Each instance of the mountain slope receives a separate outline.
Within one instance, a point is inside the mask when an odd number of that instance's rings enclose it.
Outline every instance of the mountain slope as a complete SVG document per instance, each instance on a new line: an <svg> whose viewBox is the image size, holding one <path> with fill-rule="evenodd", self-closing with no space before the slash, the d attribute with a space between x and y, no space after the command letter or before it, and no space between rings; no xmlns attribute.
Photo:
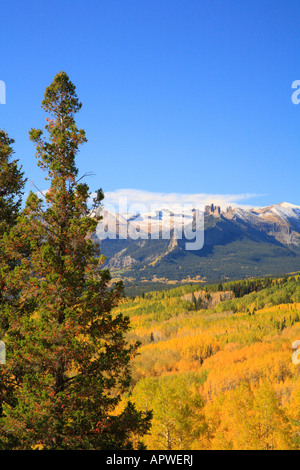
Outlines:
<svg viewBox="0 0 300 470"><path fill-rule="evenodd" d="M223 210L213 205L205 207L204 215L204 244L202 249L193 251L186 250L187 238L178 239L176 231L182 222L182 213L171 214L165 208L154 213L138 214L124 214L116 217L113 213L104 212L104 217L97 229L97 239L101 246L102 252L107 258L106 264L112 272L113 276L129 280L136 284L147 281L188 281L192 279L199 281L211 281L277 274L300 271L300 207L286 203L248 210L240 208ZM192 226L194 211L189 211L185 216L185 220ZM100 239L105 227L107 234L116 238ZM150 219L152 231L158 239L151 238L149 227ZM127 227L130 234L135 234L135 239L131 236L126 239ZM168 229L171 235L168 239Z"/></svg>

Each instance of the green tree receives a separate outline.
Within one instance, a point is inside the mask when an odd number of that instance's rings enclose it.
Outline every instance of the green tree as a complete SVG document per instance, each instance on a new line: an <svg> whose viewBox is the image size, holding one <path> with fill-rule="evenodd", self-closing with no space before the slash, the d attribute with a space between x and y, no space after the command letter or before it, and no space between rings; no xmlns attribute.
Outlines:
<svg viewBox="0 0 300 470"><path fill-rule="evenodd" d="M10 138L4 130L0 130L0 237L12 226L16 223L22 201L23 190L25 183L24 174L22 171L22 167L19 166L17 159L12 159L14 152L13 148L14 140Z"/></svg>
<svg viewBox="0 0 300 470"><path fill-rule="evenodd" d="M6 279L10 290L18 286L19 296L12 298L9 313L9 329L6 334L7 352L7 371L11 374L15 391L14 402L6 404L1 422L2 448L31 449L37 446L43 449L131 449L138 436L144 435L150 427L150 413L139 413L130 402L120 414L116 410L122 395L127 389L131 380L129 367L131 358L135 355L138 344L128 344L124 337L130 326L128 317L112 314L112 308L116 306L124 290L121 282L112 286L109 271L102 269L103 260L98 247L93 241L92 236L97 226L103 193L99 189L93 201L91 218L88 203L90 195L88 186L79 177L75 161L80 145L86 142L85 131L77 128L74 117L81 107L74 86L65 72L59 72L45 92L42 107L48 114L46 127L48 141L40 129L31 129L30 138L36 145L39 166L46 171L51 186L45 195L38 196L32 192L28 196L24 210L5 241L6 251L17 265ZM26 255L29 246L31 251Z"/></svg>
<svg viewBox="0 0 300 470"><path fill-rule="evenodd" d="M8 294L6 280L7 271L13 269L14 265L12 259L6 256L3 247L3 236L15 225L20 210L25 182L26 182L22 168L19 164L17 159L13 159L14 150L13 149L14 140L10 138L4 130L0 130L0 249L1 253L0 264L0 340L2 340L8 328L8 318L6 313L13 291ZM11 396L12 390L9 385L10 381L4 366L0 366L0 417L2 417L4 396Z"/></svg>

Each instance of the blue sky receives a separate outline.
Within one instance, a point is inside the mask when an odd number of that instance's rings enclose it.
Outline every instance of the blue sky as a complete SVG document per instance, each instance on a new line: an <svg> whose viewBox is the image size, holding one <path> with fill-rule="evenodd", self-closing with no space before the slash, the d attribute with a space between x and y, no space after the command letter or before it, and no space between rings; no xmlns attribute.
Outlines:
<svg viewBox="0 0 300 470"><path fill-rule="evenodd" d="M43 172L36 166L34 147L27 137L30 127L44 127L46 116L40 106L45 89L59 70L65 70L75 84L83 107L78 117L78 125L86 130L88 141L82 148L77 161L81 173L92 172L96 175L87 179L92 191L100 187L110 194L123 188L159 193L223 195L237 195L235 200L252 205L266 205L285 201L300 205L299 178L300 162L300 105L294 105L291 100L293 80L300 80L300 39L299 30L300 2L295 0L205 0L45 0L2 0L1 8L0 44L1 48L0 79L6 82L6 105L0 105L0 125L16 140L15 149L29 180L46 190Z"/></svg>

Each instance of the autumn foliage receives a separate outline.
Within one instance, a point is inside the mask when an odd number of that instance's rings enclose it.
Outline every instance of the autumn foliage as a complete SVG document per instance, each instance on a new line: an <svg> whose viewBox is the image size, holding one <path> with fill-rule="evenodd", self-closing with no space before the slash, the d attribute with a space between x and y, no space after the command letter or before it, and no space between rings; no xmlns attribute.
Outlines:
<svg viewBox="0 0 300 470"><path fill-rule="evenodd" d="M300 276L292 276L287 278L244 281L228 283L225 287L235 293L234 299L221 301L214 309L200 309L191 301L188 305L186 294L198 288L188 285L162 292L150 292L128 300L117 307L115 311L126 313L130 317L133 327L128 336L132 339L141 341L140 355L133 360L133 372L134 384L130 398L143 410L153 409L153 420L150 434L144 438L149 449L179 449L264 450L299 449L300 369L292 360L292 342L300 337ZM220 286L205 286L206 292L215 292Z"/></svg>

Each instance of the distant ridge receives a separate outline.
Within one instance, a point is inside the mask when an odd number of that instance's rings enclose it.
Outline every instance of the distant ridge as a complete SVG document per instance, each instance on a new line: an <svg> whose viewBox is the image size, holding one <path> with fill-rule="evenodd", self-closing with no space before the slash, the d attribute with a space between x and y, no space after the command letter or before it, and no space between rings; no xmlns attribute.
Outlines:
<svg viewBox="0 0 300 470"><path fill-rule="evenodd" d="M202 213L204 217L204 247L197 251L186 251L184 239L176 239L173 232L182 222L182 212L172 212L164 207L151 212L117 215L109 211L103 210L103 220L98 224L95 240L100 243L103 254L107 257L106 264L115 276L134 283L159 280L161 282L200 280L205 281L216 281L266 275L277 275L300 270L300 206L283 201L283 203L249 209L228 206L224 209L213 204L207 205ZM140 239L126 238L127 230L133 219L141 235ZM192 224L195 211L192 209L184 213L186 223ZM151 230L157 231L160 239L150 239L149 224L151 219ZM109 232L115 224L117 228L117 239L109 238ZM106 227L108 238L101 241L99 234ZM170 238L165 236L169 230ZM172 224L170 233L170 219Z"/></svg>

